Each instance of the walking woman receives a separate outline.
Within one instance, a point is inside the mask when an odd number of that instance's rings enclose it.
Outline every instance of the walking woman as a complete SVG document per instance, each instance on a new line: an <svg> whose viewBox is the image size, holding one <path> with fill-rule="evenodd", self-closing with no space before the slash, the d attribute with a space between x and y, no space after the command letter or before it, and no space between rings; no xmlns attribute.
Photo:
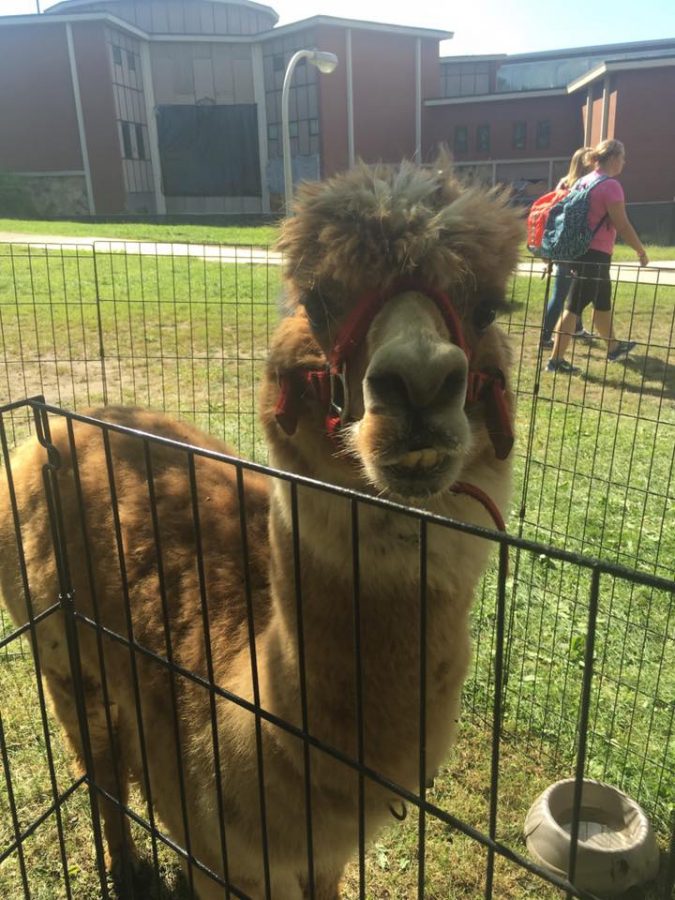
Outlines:
<svg viewBox="0 0 675 900"><path fill-rule="evenodd" d="M556 264L556 272L550 297L544 316L541 340L542 347L547 348L553 347L553 330L563 310L563 305L571 287L572 275L570 263L561 261ZM571 189L581 177L589 172L590 165L585 158L592 148L588 147L581 147L575 151L571 159L568 172L557 184L556 191L564 188ZM585 329L579 316L572 337L579 337L590 338L590 334Z"/></svg>
<svg viewBox="0 0 675 900"><path fill-rule="evenodd" d="M573 366L564 358L575 327L576 319L589 304L593 304L593 327L607 342L607 360L614 361L628 354L636 345L636 341L618 340L615 336L612 323L610 265L617 234L636 252L641 266L648 266L649 260L646 251L626 214L623 188L616 179L625 166L625 150L622 142L613 139L603 141L587 154L585 159L593 168L589 174L578 180L577 184L580 188L601 180L590 194L588 224L591 230L597 228L588 251L572 264L573 284L562 315L557 325L552 354L546 368L548 372L579 372L578 367Z"/></svg>

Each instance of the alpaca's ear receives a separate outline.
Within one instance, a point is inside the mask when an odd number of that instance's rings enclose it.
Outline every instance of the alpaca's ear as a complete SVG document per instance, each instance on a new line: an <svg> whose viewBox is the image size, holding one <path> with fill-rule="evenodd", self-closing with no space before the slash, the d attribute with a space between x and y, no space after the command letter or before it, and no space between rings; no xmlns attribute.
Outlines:
<svg viewBox="0 0 675 900"><path fill-rule="evenodd" d="M437 205L439 209L454 202L461 192L461 182L454 171L453 156L448 145L444 142L439 145L437 154L432 164L433 169L437 175L438 186L436 194L437 198Z"/></svg>
<svg viewBox="0 0 675 900"><path fill-rule="evenodd" d="M439 169L446 171L451 171L453 164L453 156L446 141L439 144L438 151L434 164Z"/></svg>

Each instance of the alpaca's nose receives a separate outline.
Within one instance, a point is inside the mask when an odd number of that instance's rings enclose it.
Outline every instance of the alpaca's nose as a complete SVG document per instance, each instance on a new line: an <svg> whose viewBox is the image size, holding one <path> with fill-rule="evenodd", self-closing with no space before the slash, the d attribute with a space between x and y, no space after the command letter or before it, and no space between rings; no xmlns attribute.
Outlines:
<svg viewBox="0 0 675 900"><path fill-rule="evenodd" d="M401 341L383 348L373 356L366 374L366 392L370 407L418 409L441 410L464 405L467 385L468 362L465 355L459 347L448 343L412 342Z"/></svg>

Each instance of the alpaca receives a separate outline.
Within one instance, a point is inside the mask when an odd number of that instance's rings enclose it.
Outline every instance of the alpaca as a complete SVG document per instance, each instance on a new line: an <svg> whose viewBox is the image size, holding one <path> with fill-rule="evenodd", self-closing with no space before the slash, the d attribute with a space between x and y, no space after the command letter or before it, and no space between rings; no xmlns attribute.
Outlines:
<svg viewBox="0 0 675 900"><path fill-rule="evenodd" d="M48 441L62 515L68 586L76 611L126 639L114 641L79 618L76 630L94 782L105 792L99 799L109 866L126 872L136 853L124 814L130 779L138 783L162 828L200 863L250 897L338 899L341 877L362 836L369 841L390 817L397 794L323 751L327 746L413 793L442 764L452 740L469 654L468 616L473 592L491 551L488 541L436 523L427 526L425 576L420 575L420 525L412 515L248 469L171 443L148 440L126 428L219 453L230 452L221 441L158 413L114 406L90 413L108 425L51 418ZM477 486L503 514L510 493L513 402L508 380L510 356L506 337L494 322L523 236L520 216L500 193L462 185L443 161L434 167L367 165L299 189L294 214L281 227L287 310L273 337L261 391L261 413L273 466L319 481L412 505L455 519L491 527L493 520L477 500L455 491L458 481ZM16 624L28 621L10 495L14 495L34 615L54 604L60 589L43 479L47 448L34 438L16 452L0 490L0 586ZM86 754L78 721L63 616L60 611L42 618L32 636L54 707L81 765ZM222 898L224 889L194 861L187 872L198 900ZM420 710L421 594L426 601L425 710ZM255 714L254 705L293 727L291 731ZM182 671L172 675L157 657L172 660ZM425 739L425 769L420 771L420 737ZM225 821L226 855L222 850L220 811ZM306 724L313 745L297 734Z"/></svg>

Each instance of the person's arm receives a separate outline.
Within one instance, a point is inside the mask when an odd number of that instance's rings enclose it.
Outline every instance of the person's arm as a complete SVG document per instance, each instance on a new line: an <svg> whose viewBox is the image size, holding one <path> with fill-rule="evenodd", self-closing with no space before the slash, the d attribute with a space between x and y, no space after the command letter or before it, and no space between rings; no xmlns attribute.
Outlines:
<svg viewBox="0 0 675 900"><path fill-rule="evenodd" d="M649 260L646 251L637 234L630 222L627 216L624 201L616 201L607 205L607 212L611 221L620 237L637 253L641 266L648 266Z"/></svg>

